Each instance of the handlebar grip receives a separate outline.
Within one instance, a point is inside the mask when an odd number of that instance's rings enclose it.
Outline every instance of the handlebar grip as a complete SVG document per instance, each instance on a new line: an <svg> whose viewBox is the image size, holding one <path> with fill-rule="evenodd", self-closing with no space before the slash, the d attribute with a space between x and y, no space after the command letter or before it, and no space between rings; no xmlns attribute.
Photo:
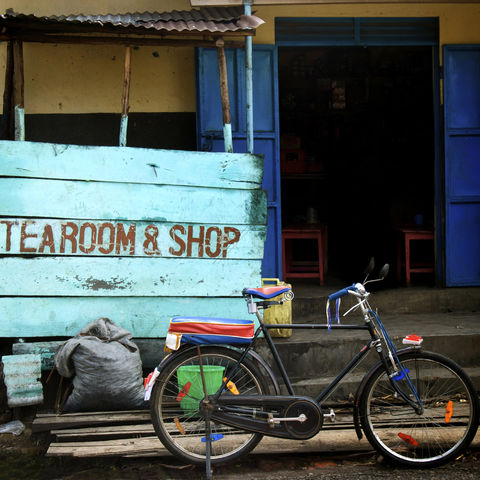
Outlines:
<svg viewBox="0 0 480 480"><path fill-rule="evenodd" d="M337 300L335 299L341 298L348 295L350 290L355 291L358 289L355 286L355 284L352 285L336 292L332 294L328 297L330 301Z"/></svg>

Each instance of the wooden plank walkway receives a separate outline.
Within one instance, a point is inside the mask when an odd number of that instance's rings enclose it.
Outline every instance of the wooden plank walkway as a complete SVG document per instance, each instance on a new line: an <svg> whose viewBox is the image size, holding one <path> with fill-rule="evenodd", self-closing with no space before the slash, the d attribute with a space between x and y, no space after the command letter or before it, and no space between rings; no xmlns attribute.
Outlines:
<svg viewBox="0 0 480 480"><path fill-rule="evenodd" d="M145 456L171 456L155 435L149 411L144 410L118 412L90 412L59 415L51 414L38 414L31 427L34 432L43 432L50 431L55 438L45 455L49 456L96 457L103 456L140 457ZM371 447L365 439L358 441L350 417L339 417L335 423L327 423L320 433L310 440L296 441L265 437L253 453L260 454L273 453L278 454L292 452L335 452L340 444L344 450L355 451L371 451Z"/></svg>

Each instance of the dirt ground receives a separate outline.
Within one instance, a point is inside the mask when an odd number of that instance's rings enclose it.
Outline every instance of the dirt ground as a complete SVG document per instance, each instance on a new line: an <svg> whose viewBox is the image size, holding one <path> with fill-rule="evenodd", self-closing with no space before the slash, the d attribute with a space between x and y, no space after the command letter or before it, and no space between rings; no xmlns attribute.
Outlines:
<svg viewBox="0 0 480 480"><path fill-rule="evenodd" d="M469 451L456 461L446 466L431 470L411 470L395 468L383 462L372 453L359 453L339 452L335 454L291 454L275 456L252 454L234 463L215 467L213 473L213 480L307 480L319 478L323 480L352 480L378 478L409 480L448 479L468 480L480 478L480 449ZM204 467L195 467L182 464L171 457L130 458L110 457L81 459L69 457L44 457L50 438L46 435L32 434L28 426L22 435L0 434L0 480L141 480L154 480L201 479L205 478Z"/></svg>

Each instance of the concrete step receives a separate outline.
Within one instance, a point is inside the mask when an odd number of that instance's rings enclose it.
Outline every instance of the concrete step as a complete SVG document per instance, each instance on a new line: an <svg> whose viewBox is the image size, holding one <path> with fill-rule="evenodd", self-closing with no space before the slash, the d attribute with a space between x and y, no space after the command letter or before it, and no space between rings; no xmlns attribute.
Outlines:
<svg viewBox="0 0 480 480"><path fill-rule="evenodd" d="M383 315L465 312L480 312L480 287L452 288L416 287L374 290L381 287L381 283L376 286L372 284L368 288L372 293L370 299L371 306L377 309ZM295 296L292 306L294 322L302 322L303 317L317 315L324 316L326 300L330 294L344 287L346 285L322 286L311 283L300 283L292 285ZM343 298L342 304L352 304L352 298Z"/></svg>
<svg viewBox="0 0 480 480"><path fill-rule="evenodd" d="M330 377L317 377L303 380L293 381L292 385L296 394L315 398L336 378L332 376ZM339 385L330 399L327 399L326 403L332 400L353 401L356 392L364 376L365 372L355 372L345 378ZM464 369L472 380L477 391L480 392L480 367L468 367Z"/></svg>
<svg viewBox="0 0 480 480"><path fill-rule="evenodd" d="M361 349L369 339L368 332L351 330L298 330L294 329L291 338L275 338L275 343L290 378L305 392L309 391L311 379L329 379L316 382L327 385ZM435 313L437 314L399 315L385 315L382 320L397 348L402 348L402 338L413 333L424 337L423 349L440 353L452 359L464 368L472 369L480 366L480 313ZM356 385L364 375L379 358L373 350L355 370L357 377L353 381ZM273 368L274 361L263 338L257 349ZM361 324L362 320L351 318L348 322L348 318L341 323ZM346 384L344 394L355 392ZM315 387L314 392L317 393L322 389ZM321 324L326 321L322 317ZM311 320L310 316L305 320Z"/></svg>

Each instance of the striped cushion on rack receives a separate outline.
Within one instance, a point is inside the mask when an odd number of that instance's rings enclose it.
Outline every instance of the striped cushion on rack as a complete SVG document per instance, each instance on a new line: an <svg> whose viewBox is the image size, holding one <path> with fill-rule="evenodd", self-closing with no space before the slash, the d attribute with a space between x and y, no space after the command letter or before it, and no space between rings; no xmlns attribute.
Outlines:
<svg viewBox="0 0 480 480"><path fill-rule="evenodd" d="M239 345L243 345L251 343L254 335L254 320L231 319L200 317L173 317L170 322L167 339L167 346L174 350L184 343L196 345L218 344ZM173 341L172 336L177 338L176 348L172 348L172 345L168 345L168 336L170 336L170 343Z"/></svg>

